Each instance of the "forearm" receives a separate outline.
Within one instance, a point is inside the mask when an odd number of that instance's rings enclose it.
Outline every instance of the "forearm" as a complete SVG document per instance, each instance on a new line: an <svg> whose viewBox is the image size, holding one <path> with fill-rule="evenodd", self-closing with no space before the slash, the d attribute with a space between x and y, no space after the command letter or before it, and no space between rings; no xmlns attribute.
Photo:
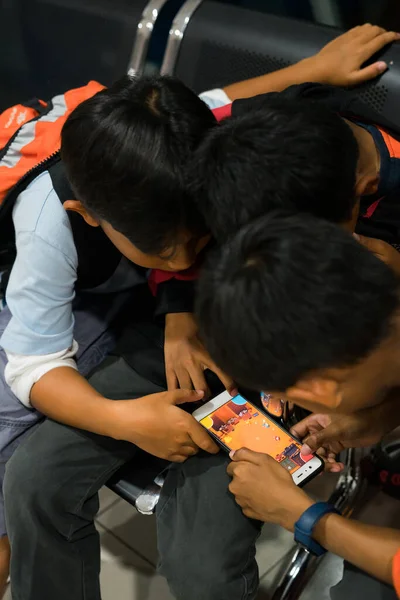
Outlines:
<svg viewBox="0 0 400 600"><path fill-rule="evenodd" d="M224 91L232 101L243 98L247 98L270 92L276 92L281 91L292 85L308 82L326 83L326 78L325 73L319 68L313 57L303 60L291 66L251 79L232 84L224 88Z"/></svg>
<svg viewBox="0 0 400 600"><path fill-rule="evenodd" d="M400 531L368 525L346 519L338 515L330 514L323 518L316 526L313 537L325 548L331 552L338 555L357 567L384 582L392 585L392 564L394 556L400 547Z"/></svg>
<svg viewBox="0 0 400 600"><path fill-rule="evenodd" d="M61 367L52 370L45 374L32 388L30 398L32 406L45 415L61 423L102 435L113 437L113 424L115 416L115 402L105 398L100 394L74 369L66 367Z"/></svg>

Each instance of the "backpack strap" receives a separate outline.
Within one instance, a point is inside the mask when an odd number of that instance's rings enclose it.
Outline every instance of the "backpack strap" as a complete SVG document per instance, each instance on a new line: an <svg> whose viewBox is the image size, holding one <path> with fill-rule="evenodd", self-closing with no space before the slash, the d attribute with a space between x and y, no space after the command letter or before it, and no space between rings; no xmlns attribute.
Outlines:
<svg viewBox="0 0 400 600"><path fill-rule="evenodd" d="M107 281L115 271L121 259L121 254L104 233L101 227L93 227L87 224L83 218L75 211L67 211L78 256L78 264L76 289L92 289ZM64 165L61 160L48 169L55 190L62 204L66 201L76 198L67 177Z"/></svg>

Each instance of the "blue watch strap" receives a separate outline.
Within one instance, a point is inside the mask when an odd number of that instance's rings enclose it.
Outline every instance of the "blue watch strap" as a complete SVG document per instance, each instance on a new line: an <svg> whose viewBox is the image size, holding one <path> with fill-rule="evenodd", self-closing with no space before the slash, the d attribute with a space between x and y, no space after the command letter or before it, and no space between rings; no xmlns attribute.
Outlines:
<svg viewBox="0 0 400 600"><path fill-rule="evenodd" d="M295 541L302 545L311 552L317 556L320 556L327 551L317 542L312 538L312 534L315 527L322 517L329 513L340 514L340 512L331 504L324 502L318 502L313 505L304 512L295 524L294 532L295 534Z"/></svg>

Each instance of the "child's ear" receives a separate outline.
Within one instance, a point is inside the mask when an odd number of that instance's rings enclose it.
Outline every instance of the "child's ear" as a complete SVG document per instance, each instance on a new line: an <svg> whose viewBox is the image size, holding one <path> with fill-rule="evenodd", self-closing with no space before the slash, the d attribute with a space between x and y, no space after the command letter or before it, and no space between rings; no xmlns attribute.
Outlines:
<svg viewBox="0 0 400 600"><path fill-rule="evenodd" d="M307 408L317 405L330 409L334 409L340 404L341 398L339 382L335 379L315 374L300 380L292 387L286 391L286 397L295 404L307 404Z"/></svg>
<svg viewBox="0 0 400 600"><path fill-rule="evenodd" d="M63 205L64 209L76 212L80 214L87 224L93 227L98 227L101 223L96 219L89 213L81 202L77 200L66 200Z"/></svg>
<svg viewBox="0 0 400 600"><path fill-rule="evenodd" d="M379 183L379 175L377 174L373 175L364 175L358 176L356 183L355 189L355 193L356 197L366 196L374 194L377 192Z"/></svg>

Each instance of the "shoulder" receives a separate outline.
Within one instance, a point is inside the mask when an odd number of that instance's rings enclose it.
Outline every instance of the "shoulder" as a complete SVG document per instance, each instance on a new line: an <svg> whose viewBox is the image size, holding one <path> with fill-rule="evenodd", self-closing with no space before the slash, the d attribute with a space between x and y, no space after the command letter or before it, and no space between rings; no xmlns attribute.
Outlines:
<svg viewBox="0 0 400 600"><path fill-rule="evenodd" d="M19 238L29 236L32 240L36 238L61 251L73 260L76 253L70 222L58 196L53 187L51 178L47 170L36 178L18 197L13 210L13 221L15 229L17 248Z"/></svg>

